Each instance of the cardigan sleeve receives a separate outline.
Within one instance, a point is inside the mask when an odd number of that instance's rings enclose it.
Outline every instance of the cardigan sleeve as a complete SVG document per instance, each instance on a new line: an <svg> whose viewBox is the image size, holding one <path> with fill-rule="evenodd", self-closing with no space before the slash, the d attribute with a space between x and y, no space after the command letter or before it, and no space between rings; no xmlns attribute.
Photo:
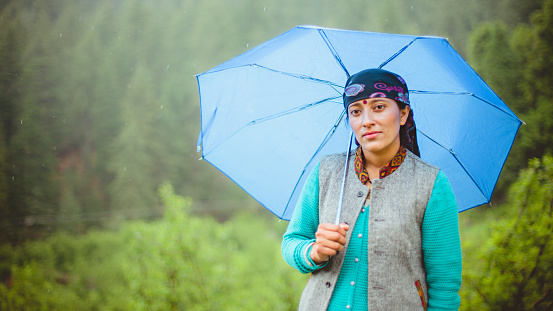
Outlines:
<svg viewBox="0 0 553 311"><path fill-rule="evenodd" d="M461 284L462 260L458 220L458 209L455 197L446 175L441 170L436 178L431 196L425 212L422 228L422 245L424 256L424 262L427 275L428 295L428 311L437 310L458 310L460 305L460 298L458 294Z"/></svg>
<svg viewBox="0 0 553 311"><path fill-rule="evenodd" d="M306 181L300 195L291 219L283 238L281 250L285 261L293 267L303 273L310 273L326 265L318 265L314 263L310 256L311 248L316 239L315 236L319 223L319 164L317 164Z"/></svg>

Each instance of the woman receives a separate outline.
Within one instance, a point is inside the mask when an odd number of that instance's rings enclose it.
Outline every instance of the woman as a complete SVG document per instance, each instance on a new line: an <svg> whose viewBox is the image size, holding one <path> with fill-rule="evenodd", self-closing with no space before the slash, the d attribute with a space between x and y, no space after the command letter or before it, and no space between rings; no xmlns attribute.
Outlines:
<svg viewBox="0 0 553 311"><path fill-rule="evenodd" d="M286 261L301 272L312 274L300 301L299 310L451 310L458 310L460 303L458 293L461 283L462 260L459 235L457 203L447 178L442 171L420 159L412 110L410 109L407 86L399 75L382 69L368 69L351 76L347 81L343 97L349 123L354 133L358 147L349 159L340 225L333 224L341 191L345 154L323 157L311 173L303 189L283 240L282 251Z"/></svg>

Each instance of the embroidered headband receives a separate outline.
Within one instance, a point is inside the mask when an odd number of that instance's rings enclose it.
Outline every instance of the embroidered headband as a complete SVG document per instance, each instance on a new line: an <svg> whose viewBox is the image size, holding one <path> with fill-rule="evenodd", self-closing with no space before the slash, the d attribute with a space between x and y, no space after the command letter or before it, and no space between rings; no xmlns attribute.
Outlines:
<svg viewBox="0 0 553 311"><path fill-rule="evenodd" d="M408 88L404 80L397 74L381 69L367 69L353 75L348 79L345 88L343 96L344 105L346 109L350 104L359 100L370 98L381 97L389 98L395 100L401 108L409 104Z"/></svg>

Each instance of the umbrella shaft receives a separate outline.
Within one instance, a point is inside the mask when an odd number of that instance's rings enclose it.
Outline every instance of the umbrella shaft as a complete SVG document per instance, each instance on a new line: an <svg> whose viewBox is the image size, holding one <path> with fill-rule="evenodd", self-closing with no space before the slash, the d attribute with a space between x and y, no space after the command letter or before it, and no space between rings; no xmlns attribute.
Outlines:
<svg viewBox="0 0 553 311"><path fill-rule="evenodd" d="M350 152L353 140L354 134L353 136L353 132L351 132L350 139L349 141L345 159L344 170L342 185L342 189L341 189L339 201L335 220L335 224L339 224L340 223L340 219L343 202L343 198L345 189L345 185L347 174L349 159Z"/></svg>

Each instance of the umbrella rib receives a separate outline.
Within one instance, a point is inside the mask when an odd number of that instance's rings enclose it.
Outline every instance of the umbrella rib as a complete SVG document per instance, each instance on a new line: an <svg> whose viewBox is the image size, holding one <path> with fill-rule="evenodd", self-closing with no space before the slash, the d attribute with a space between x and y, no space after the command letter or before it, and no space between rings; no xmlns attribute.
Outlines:
<svg viewBox="0 0 553 311"><path fill-rule="evenodd" d="M515 115L506 111L500 107L489 101L473 93L467 92L442 92L428 91L410 90L409 93L421 94L440 95L468 95L473 97L503 112L514 118L518 121L522 123L525 123L521 120Z"/></svg>
<svg viewBox="0 0 553 311"><path fill-rule="evenodd" d="M315 107L326 102L334 100L342 96L334 96L336 97L331 97L298 107L294 108L281 112L265 117L261 118L251 121L243 126L231 135L221 142L207 153L202 155L204 157L210 153L215 150L224 143L238 133L247 127L267 121L273 119L277 118L296 112Z"/></svg>
<svg viewBox="0 0 553 311"><path fill-rule="evenodd" d="M350 74L341 59L336 50L330 41L323 29L318 29L319 34L320 34L323 39L334 57L338 64L339 64L346 74L349 80Z"/></svg>
<svg viewBox="0 0 553 311"><path fill-rule="evenodd" d="M309 76L280 71L267 67L256 64L249 64L251 67L263 69L277 73L300 79L317 83L329 85L333 87L337 87L342 88L344 87L330 81L319 79L314 78Z"/></svg>
<svg viewBox="0 0 553 311"><path fill-rule="evenodd" d="M417 129L417 132L419 132L431 141L435 143L437 145L444 149L451 154L460 165L468 176L469 176L472 181L476 186L485 198L487 198L487 197L483 190L477 182L473 176L466 167L461 161L453 150L446 147L430 137L429 136L419 129Z"/></svg>
<svg viewBox="0 0 553 311"><path fill-rule="evenodd" d="M247 64L235 67L221 69L216 71L203 73L197 76L203 75L207 73L212 74L217 72L249 66L250 67L263 69L277 73L304 80L328 85L335 89L337 87L343 89L344 87L335 83L326 80L318 79L304 75L297 74L276 70L268 67L253 63L254 64ZM341 91L336 91L341 94Z"/></svg>
<svg viewBox="0 0 553 311"><path fill-rule="evenodd" d="M306 169L313 160L319 153L326 144L330 139L335 132L337 128L342 121L345 115L346 110L344 109L333 126L327 133L327 134L318 148L313 154L312 156L307 162L304 167L302 172L295 185L292 192L293 193L295 192L298 186L302 176L306 173ZM282 213L282 217L286 212L289 206L292 196L290 196L286 205L286 207Z"/></svg>
<svg viewBox="0 0 553 311"><path fill-rule="evenodd" d="M386 65L398 56L403 52L411 45L417 40L420 38L418 37L416 37L410 42L394 54L380 65L377 67L380 69Z"/></svg>
<svg viewBox="0 0 553 311"><path fill-rule="evenodd" d="M330 101L334 100L342 96L337 96L333 97L330 97L319 101L294 108L265 117L254 120L245 125L244 127L253 125L270 120L276 118L280 117L293 113L314 107L329 101Z"/></svg>

